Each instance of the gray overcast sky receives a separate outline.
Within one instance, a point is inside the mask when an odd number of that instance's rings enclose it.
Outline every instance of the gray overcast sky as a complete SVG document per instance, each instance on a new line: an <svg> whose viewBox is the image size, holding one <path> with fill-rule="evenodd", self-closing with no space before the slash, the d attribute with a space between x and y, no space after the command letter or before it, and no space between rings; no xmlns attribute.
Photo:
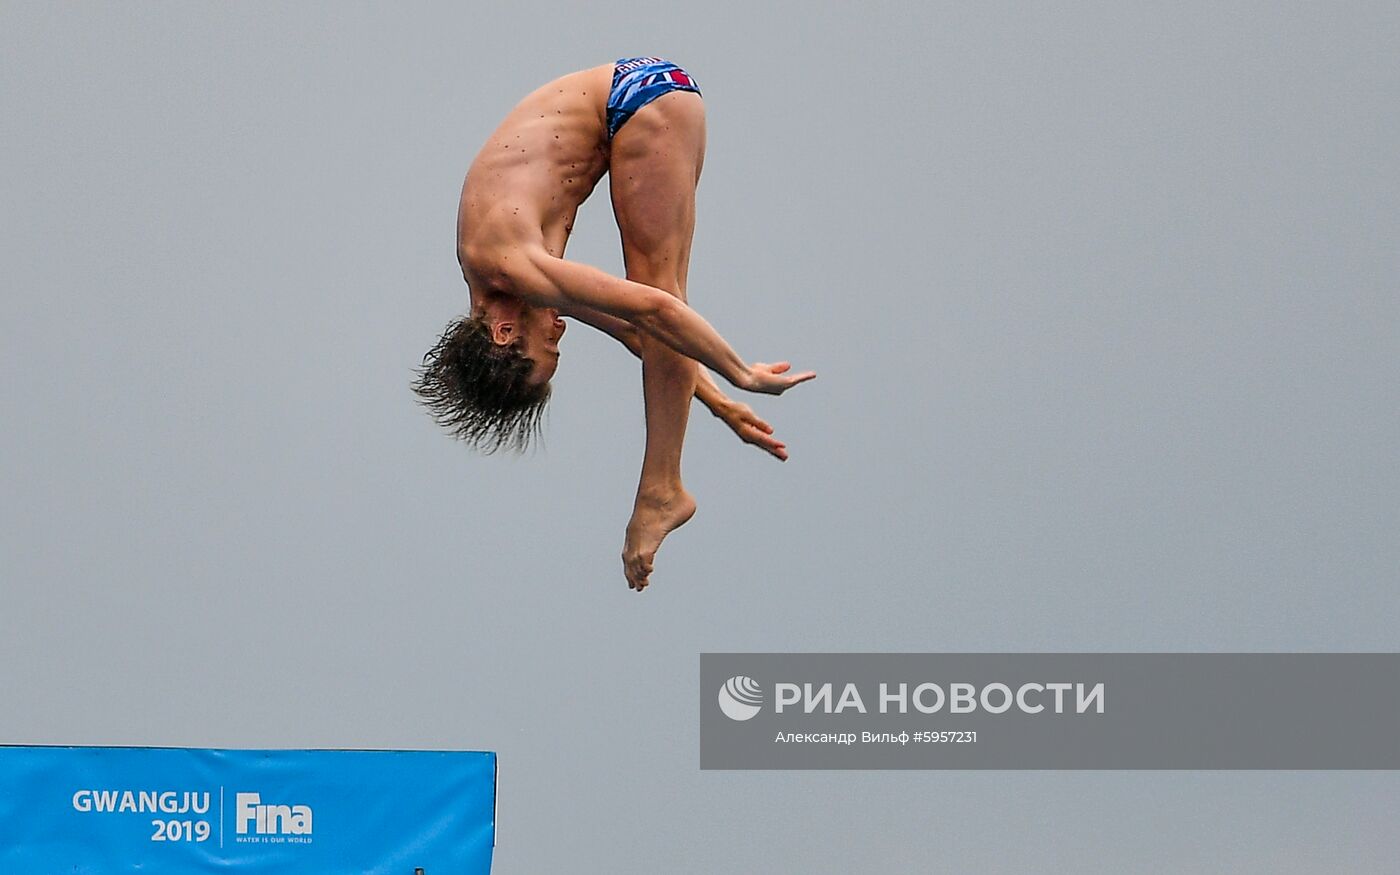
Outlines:
<svg viewBox="0 0 1400 875"><path fill-rule="evenodd" d="M1400 622L1400 303L1400 12L1394 4L756 4L743 3L75 4L0 5L0 253L4 267L0 459L0 742L473 748L501 753L498 872L1394 872L1400 780L1394 773L700 773L696 681L700 651L1395 650ZM741 444L697 407L684 467L700 513L664 546L648 592L627 591L618 558L643 444L639 368L625 350L577 325L566 339L543 451L520 459L475 456L436 429L408 392L413 366L467 297L453 254L456 200L467 164L503 115L528 91L559 74L635 54L660 54L686 66L706 93L709 139L690 277L690 301L750 360L789 359L821 376L780 399L751 399L793 450L784 466ZM581 212L568 255L618 273L621 262L605 184Z"/></svg>

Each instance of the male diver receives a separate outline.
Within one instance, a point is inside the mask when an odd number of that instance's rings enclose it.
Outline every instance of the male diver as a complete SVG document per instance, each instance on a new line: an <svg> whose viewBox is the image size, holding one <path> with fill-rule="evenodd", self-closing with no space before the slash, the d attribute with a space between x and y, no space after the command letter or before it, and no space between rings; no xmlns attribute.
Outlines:
<svg viewBox="0 0 1400 875"><path fill-rule="evenodd" d="M788 362L749 364L687 303L686 284L695 213L695 194L705 153L705 113L699 86L683 68L657 57L633 57L568 74L537 88L512 109L473 161L463 185L458 214L458 257L470 294L470 312L453 322L426 356L415 389L439 423L482 451L525 447L538 428L568 316L606 332L642 359L646 431L644 461L622 556L629 589L645 589L662 538L692 518L697 504L681 483L680 462L691 397L698 398L744 440L786 461L787 449L749 406L729 399L698 361L746 391L777 394L816 376L813 372L791 373ZM578 209L605 173L610 173L610 194L623 248L626 279L562 257Z"/></svg>

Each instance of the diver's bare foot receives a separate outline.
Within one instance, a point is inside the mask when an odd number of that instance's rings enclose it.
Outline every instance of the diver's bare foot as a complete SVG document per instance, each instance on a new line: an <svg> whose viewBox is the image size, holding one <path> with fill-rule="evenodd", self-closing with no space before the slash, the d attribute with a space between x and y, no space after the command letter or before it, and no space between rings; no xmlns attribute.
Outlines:
<svg viewBox="0 0 1400 875"><path fill-rule="evenodd" d="M627 527L623 555L624 570L629 587L639 592L647 586L657 550L667 534L683 525L693 517L697 506L692 496L681 487L667 492L650 492L638 495L632 517Z"/></svg>

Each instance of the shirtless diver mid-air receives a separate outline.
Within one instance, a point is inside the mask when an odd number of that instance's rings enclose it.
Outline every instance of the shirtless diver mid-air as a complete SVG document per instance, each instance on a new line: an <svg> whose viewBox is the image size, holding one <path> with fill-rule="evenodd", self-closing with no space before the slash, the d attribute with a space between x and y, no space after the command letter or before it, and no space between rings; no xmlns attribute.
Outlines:
<svg viewBox="0 0 1400 875"><path fill-rule="evenodd" d="M452 322L425 358L414 389L440 424L480 450L523 449L536 433L557 364L566 315L610 334L641 358L646 430L644 461L621 559L630 589L645 589L662 538L692 518L697 505L681 481L680 462L691 397L697 397L742 439L785 461L786 447L747 405L728 399L699 362L739 389L776 395L815 376L813 372L791 373L788 362L748 364L686 301L686 285L695 214L695 195L705 152L705 109L696 81L676 64L654 57L634 57L564 75L527 95L505 118L470 165L462 190L458 218L458 257L470 294L470 313ZM578 209L605 173L610 173L610 194L622 242L626 280L562 257Z"/></svg>

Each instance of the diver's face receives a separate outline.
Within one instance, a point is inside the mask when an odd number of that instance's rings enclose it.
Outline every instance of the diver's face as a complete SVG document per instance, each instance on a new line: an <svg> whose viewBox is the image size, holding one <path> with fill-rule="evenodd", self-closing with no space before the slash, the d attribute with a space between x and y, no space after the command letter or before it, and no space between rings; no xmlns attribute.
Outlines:
<svg viewBox="0 0 1400 875"><path fill-rule="evenodd" d="M554 376L560 356L559 342L566 329L566 325L556 309L527 307L521 309L519 329L525 355L533 361L535 366L530 378L531 385L538 385L548 382Z"/></svg>
<svg viewBox="0 0 1400 875"><path fill-rule="evenodd" d="M547 383L553 377L559 358L559 341L567 327L555 309L531 307L518 300L499 310L491 329L494 342L503 346L519 342L522 353L533 362L534 367L528 381L533 387Z"/></svg>

